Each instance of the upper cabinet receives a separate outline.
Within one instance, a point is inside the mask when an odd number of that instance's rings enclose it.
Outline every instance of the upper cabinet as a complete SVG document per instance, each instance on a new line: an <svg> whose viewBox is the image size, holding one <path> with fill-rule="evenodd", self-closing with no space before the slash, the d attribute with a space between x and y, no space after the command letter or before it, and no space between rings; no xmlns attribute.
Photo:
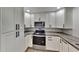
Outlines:
<svg viewBox="0 0 79 59"><path fill-rule="evenodd" d="M45 12L41 13L30 13L32 14L28 13L25 13L25 23L26 27L34 27L34 22L39 21L44 21L45 23L45 28L54 28L67 29L72 29L73 13L73 7L64 7L66 8L61 8L58 10L53 12L49 12L43 13Z"/></svg>
<svg viewBox="0 0 79 59"><path fill-rule="evenodd" d="M16 24L20 24L20 29L22 29L24 25L23 24L24 21L21 19L24 19L24 9L21 7L19 7L15 8L17 7L13 8L15 7L8 8L10 7L5 8L7 7L2 7L1 10L1 16L2 22L1 20L2 24L1 22L2 26L2 33L8 33L14 31L15 31Z"/></svg>
<svg viewBox="0 0 79 59"><path fill-rule="evenodd" d="M10 7L12 8L6 7L8 8L1 8L2 16L2 33L5 33L10 32L15 30L14 19L15 19L14 14L14 8ZM8 16L7 17L7 15L8 15Z"/></svg>
<svg viewBox="0 0 79 59"><path fill-rule="evenodd" d="M51 12L53 13L41 13L37 14L39 13L31 14L31 19L30 23L31 27L34 27L34 22L39 21L44 21L45 23L45 28L50 28L55 27L55 12Z"/></svg>
<svg viewBox="0 0 79 59"><path fill-rule="evenodd" d="M34 20L34 14L31 14L31 23L30 21L31 25L30 23L31 27L34 27L34 22L35 18Z"/></svg>
<svg viewBox="0 0 79 59"><path fill-rule="evenodd" d="M15 15L15 24L20 24L20 29L23 29L24 27L24 11L23 7L17 7L17 9L16 7L14 11Z"/></svg>
<svg viewBox="0 0 79 59"><path fill-rule="evenodd" d="M31 17L30 13L25 13L24 16L24 21L25 27L28 27L26 28L31 27Z"/></svg>
<svg viewBox="0 0 79 59"><path fill-rule="evenodd" d="M65 14L65 10L63 9L59 10L56 12L56 27L59 28L63 28L65 15L63 14Z"/></svg>
<svg viewBox="0 0 79 59"><path fill-rule="evenodd" d="M56 11L56 27L58 28L71 29L72 27L73 15L73 8L71 7L72 8L66 7L64 8L59 9L61 10Z"/></svg>
<svg viewBox="0 0 79 59"><path fill-rule="evenodd" d="M49 12L49 17L48 21L50 29L51 28L55 28L55 12L51 12L50 14Z"/></svg>
<svg viewBox="0 0 79 59"><path fill-rule="evenodd" d="M73 21L73 7L68 8L70 7L66 7L65 10L65 17L64 24L64 28L68 28L72 29L73 23L72 25Z"/></svg>

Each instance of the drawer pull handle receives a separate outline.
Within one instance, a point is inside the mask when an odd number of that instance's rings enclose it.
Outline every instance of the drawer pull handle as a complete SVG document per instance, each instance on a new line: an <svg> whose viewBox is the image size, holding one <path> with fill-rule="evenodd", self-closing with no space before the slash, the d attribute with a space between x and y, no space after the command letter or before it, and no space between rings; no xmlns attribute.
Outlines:
<svg viewBox="0 0 79 59"><path fill-rule="evenodd" d="M47 39L50 41L52 41L52 39Z"/></svg>
<svg viewBox="0 0 79 59"><path fill-rule="evenodd" d="M53 37L49 37L47 38L51 38Z"/></svg>

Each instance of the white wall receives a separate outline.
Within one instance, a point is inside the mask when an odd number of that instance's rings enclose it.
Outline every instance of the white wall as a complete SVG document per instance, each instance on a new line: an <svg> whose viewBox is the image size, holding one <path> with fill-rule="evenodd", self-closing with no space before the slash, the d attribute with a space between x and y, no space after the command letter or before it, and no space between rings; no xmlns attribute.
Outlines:
<svg viewBox="0 0 79 59"><path fill-rule="evenodd" d="M74 36L79 37L79 8L77 7L75 8L73 8L73 25L72 30L63 30L64 32L70 34Z"/></svg>

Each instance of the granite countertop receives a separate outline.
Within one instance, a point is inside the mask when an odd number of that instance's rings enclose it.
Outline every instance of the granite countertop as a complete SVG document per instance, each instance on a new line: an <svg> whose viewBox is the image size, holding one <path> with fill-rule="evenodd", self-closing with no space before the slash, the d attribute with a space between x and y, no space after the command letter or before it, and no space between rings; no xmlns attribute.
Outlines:
<svg viewBox="0 0 79 59"><path fill-rule="evenodd" d="M66 41L71 45L77 49L78 51L79 49L79 45L75 45L78 44L79 44L79 38L73 36L63 33L51 32L46 32L46 36L58 36L65 40ZM28 32L24 34L26 35L24 36L31 35L33 34L33 32Z"/></svg>
<svg viewBox="0 0 79 59"><path fill-rule="evenodd" d="M50 36L54 36L52 35L58 36L65 40L66 41L71 45L77 49L78 50L79 50L79 38L75 37L74 36L63 33L48 33L45 35ZM77 43L78 45L76 45Z"/></svg>

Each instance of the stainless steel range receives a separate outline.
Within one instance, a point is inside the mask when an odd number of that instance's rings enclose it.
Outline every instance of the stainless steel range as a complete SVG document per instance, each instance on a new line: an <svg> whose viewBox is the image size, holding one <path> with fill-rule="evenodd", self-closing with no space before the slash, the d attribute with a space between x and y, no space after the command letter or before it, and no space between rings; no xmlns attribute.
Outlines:
<svg viewBox="0 0 79 59"><path fill-rule="evenodd" d="M36 45L40 45L45 46L45 44L46 46L45 41L46 43L45 38L46 40L45 35L45 31L43 30L36 30L34 34L33 35L33 44Z"/></svg>
<svg viewBox="0 0 79 59"><path fill-rule="evenodd" d="M33 47L37 49L45 49L46 42L45 29L44 31L45 23L46 22L35 22L35 27L36 29L34 33L33 34Z"/></svg>

